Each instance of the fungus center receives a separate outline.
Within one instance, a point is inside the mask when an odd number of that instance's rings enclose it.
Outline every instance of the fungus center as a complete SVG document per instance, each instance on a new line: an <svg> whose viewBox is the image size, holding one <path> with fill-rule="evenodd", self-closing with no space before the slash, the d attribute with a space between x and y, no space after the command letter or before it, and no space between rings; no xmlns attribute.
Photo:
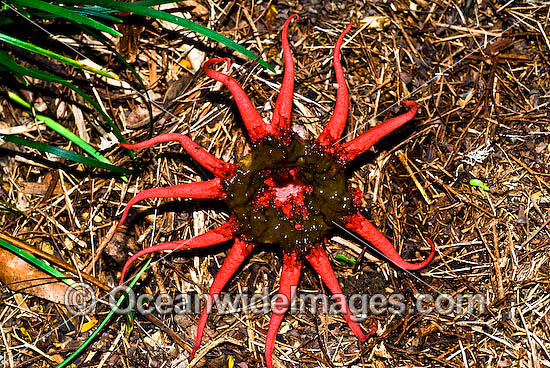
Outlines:
<svg viewBox="0 0 550 368"><path fill-rule="evenodd" d="M331 157L325 154L309 141L304 141L296 137L292 137L288 146L277 140L267 139L253 146L251 152L240 161L237 174L224 182L227 195L225 201L239 224L238 232L249 240L266 244L279 244L283 251L305 253L313 245L318 244L333 226L333 221L337 222L350 213L353 208L353 203L344 172L339 164Z"/></svg>

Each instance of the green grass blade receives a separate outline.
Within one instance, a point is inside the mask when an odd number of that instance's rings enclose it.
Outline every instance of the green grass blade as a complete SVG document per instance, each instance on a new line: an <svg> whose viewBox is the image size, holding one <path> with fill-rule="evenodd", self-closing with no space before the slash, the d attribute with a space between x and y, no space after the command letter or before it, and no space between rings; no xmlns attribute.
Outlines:
<svg viewBox="0 0 550 368"><path fill-rule="evenodd" d="M63 126L52 119L44 115L36 114L35 116L36 120L44 122L46 126L55 131L81 148L86 152L99 161L109 164L113 163L98 152L95 148L75 134ZM17 95L9 90L8 95L11 100L18 103L23 106L32 111L31 105L22 99Z"/></svg>
<svg viewBox="0 0 550 368"><path fill-rule="evenodd" d="M65 283L70 286L74 284L73 280L54 268L37 258L16 246L0 238L0 246L1 246L33 265L42 271L51 275L59 279Z"/></svg>
<svg viewBox="0 0 550 368"><path fill-rule="evenodd" d="M97 6L88 6L90 7L73 8L75 12L84 15L93 16L98 18L102 18L116 23L123 23L123 20L117 17L110 15L110 13L116 12L115 10L103 7Z"/></svg>
<svg viewBox="0 0 550 368"><path fill-rule="evenodd" d="M97 151L94 147L66 128L52 119L46 116L38 114L35 114L30 104L25 101L13 92L9 91L8 95L11 100L29 109L37 121L42 121L48 127L64 137L78 146L94 158L101 162L112 165L112 162ZM125 177L121 178L126 182L129 180Z"/></svg>
<svg viewBox="0 0 550 368"><path fill-rule="evenodd" d="M80 62L35 45L18 39L5 34L0 32L0 40L5 42L35 53L39 54L75 67L81 69L113 79L119 80L118 76L111 73L107 72L85 65Z"/></svg>
<svg viewBox="0 0 550 368"><path fill-rule="evenodd" d="M7 211L9 214L9 211L20 214L28 218L29 218L29 214L21 210L14 205L12 205L12 204L2 200L0 200L0 206L2 206L8 210L4 211L5 212Z"/></svg>
<svg viewBox="0 0 550 368"><path fill-rule="evenodd" d="M104 327L114 314L123 302L125 298L124 294L118 300L116 304L101 323L94 331L84 342L84 343L59 365L55 368L64 368L68 365L80 354L86 349ZM143 265L139 271L129 284L129 288L133 288L143 273L147 268L152 260L150 257Z"/></svg>
<svg viewBox="0 0 550 368"><path fill-rule="evenodd" d="M122 36L121 33L95 20L85 16L79 14L66 8L53 4L48 3L41 0L18 0L20 4L25 6L43 11L61 17L65 18L75 23L87 25L91 27L108 33L117 36Z"/></svg>
<svg viewBox="0 0 550 368"><path fill-rule="evenodd" d="M196 23L178 16L134 3L127 3L118 1L104 0L63 0L67 3L93 5L102 6L123 11L170 22L181 26L219 42L229 47L234 50L239 52L251 59L256 60L263 66L271 71L275 71L273 67L265 61L261 59L254 53L243 46L228 38L208 28Z"/></svg>
<svg viewBox="0 0 550 368"><path fill-rule="evenodd" d="M69 160L87 165L87 166L105 169L118 174L130 174L134 171L125 168L106 163L80 155L76 153L65 150L58 147L47 145L43 143L26 139L13 135L3 135L5 136L0 136L0 138L6 141L36 149L42 152L46 152L51 153Z"/></svg>
<svg viewBox="0 0 550 368"><path fill-rule="evenodd" d="M173 0L144 0L140 1L135 1L134 4L136 5L148 7L152 6L161 5L169 3L173 3Z"/></svg>
<svg viewBox="0 0 550 368"><path fill-rule="evenodd" d="M20 3L18 0L9 0L2 4L11 4L15 6L20 13L24 16L28 18L32 17Z"/></svg>
<svg viewBox="0 0 550 368"><path fill-rule="evenodd" d="M110 9L105 9L103 12L104 7L82 7L68 6L64 6L64 8L74 12L81 15L89 17L102 18L106 20L110 21L114 23L123 23L123 19L107 14L116 12L116 10ZM34 11L33 16L46 19L55 19L62 18L50 13L41 11ZM81 24L75 23L76 26L81 26ZM98 10L93 9L97 8Z"/></svg>
<svg viewBox="0 0 550 368"><path fill-rule="evenodd" d="M61 84L71 89L77 93L82 97L96 109L107 123L110 125L114 133L121 142L127 143L120 130L114 122L103 110L100 105L83 91L70 82L64 79L49 73L34 69L23 67L16 63L7 52L0 50L0 63L15 73L24 75L50 82ZM134 158L133 152L129 151L131 158Z"/></svg>

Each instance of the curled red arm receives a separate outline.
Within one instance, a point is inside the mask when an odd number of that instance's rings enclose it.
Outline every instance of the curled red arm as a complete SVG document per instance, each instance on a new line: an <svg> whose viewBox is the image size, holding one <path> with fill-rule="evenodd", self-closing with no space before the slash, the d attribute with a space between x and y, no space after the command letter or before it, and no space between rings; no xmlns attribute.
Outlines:
<svg viewBox="0 0 550 368"><path fill-rule="evenodd" d="M222 243L233 238L234 233L237 226L236 220L232 217L228 222L214 229L190 239L181 240L170 242L162 243L140 250L128 259L124 265L121 273L120 284L123 284L126 272L133 262L142 256L154 252L170 250L178 250L202 248Z"/></svg>
<svg viewBox="0 0 550 368"><path fill-rule="evenodd" d="M349 142L345 143L340 151L340 156L346 161L350 161L366 151L372 146L384 137L410 120L415 116L418 106L415 101L402 101L402 105L411 106L411 108L408 112L388 120L372 128Z"/></svg>
<svg viewBox="0 0 550 368"><path fill-rule="evenodd" d="M201 199L222 199L226 196L220 178L202 182L181 184L167 187L153 188L142 191L132 198L128 203L124 211L118 227L120 227L125 220L132 206L145 199L154 198L178 198Z"/></svg>
<svg viewBox="0 0 550 368"><path fill-rule="evenodd" d="M303 264L296 253L287 254L283 253L283 268L281 274L279 293L273 309L266 338L265 347L265 358L267 368L272 368L272 355L276 338L277 332L286 312L288 309L295 294L296 287L300 277Z"/></svg>
<svg viewBox="0 0 550 368"><path fill-rule="evenodd" d="M407 270L417 270L423 268L431 262L435 255L435 246L431 242L431 252L425 260L419 263L411 263L404 260L395 249L391 242L361 214L357 213L355 215L348 217L344 225L348 229L358 234L377 249L397 266Z"/></svg>
<svg viewBox="0 0 550 368"><path fill-rule="evenodd" d="M160 143L170 142L175 141L179 142L186 152L189 154L201 165L218 177L223 178L227 178L233 176L236 170L236 166L234 164L228 163L215 157L197 144L187 136L179 133L170 133L160 135L148 140L134 144L127 144L121 143L120 146L131 149L140 149L147 148Z"/></svg>
<svg viewBox="0 0 550 368"><path fill-rule="evenodd" d="M213 283L209 292L207 303L203 310L197 326L197 334L194 347L189 359L190 362L200 346L204 329L206 325L207 319L210 312L221 291L233 275L238 269L254 248L254 244L248 243L237 238L228 255L214 279Z"/></svg>
<svg viewBox="0 0 550 368"><path fill-rule="evenodd" d="M260 140L271 133L270 125L266 124L242 88L236 80L225 74L209 68L211 64L219 62L226 62L228 70L230 66L230 58L218 58L216 59L210 59L203 64L203 70L208 76L224 84L229 89L233 96L239 110L242 119L249 133L250 138L254 142Z"/></svg>

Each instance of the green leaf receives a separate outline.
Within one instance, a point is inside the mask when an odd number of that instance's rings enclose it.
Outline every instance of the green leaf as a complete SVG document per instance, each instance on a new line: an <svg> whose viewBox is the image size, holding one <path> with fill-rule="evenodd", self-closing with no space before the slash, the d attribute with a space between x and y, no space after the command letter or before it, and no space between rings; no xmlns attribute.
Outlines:
<svg viewBox="0 0 550 368"><path fill-rule="evenodd" d="M46 81L61 84L71 89L77 93L93 106L112 128L114 133L121 142L127 143L120 130L114 122L103 110L100 105L83 91L70 82L64 79L49 73L30 68L23 67L16 63L6 51L0 50L0 64L1 64L8 69L17 74L25 75ZM129 151L132 158L134 157L133 153Z"/></svg>
<svg viewBox="0 0 550 368"><path fill-rule="evenodd" d="M116 75L85 65L80 62L48 50L27 42L23 41L0 32L0 40L32 52L39 54L75 67L81 69L113 79L120 79Z"/></svg>
<svg viewBox="0 0 550 368"><path fill-rule="evenodd" d="M55 131L81 148L86 152L96 159L100 161L108 164L112 164L111 161L106 158L98 152L97 152L95 148L75 134L66 128L49 117L38 114L34 115L36 120L44 122L46 126ZM29 109L33 112L31 105L9 90L8 95L10 99Z"/></svg>
<svg viewBox="0 0 550 368"><path fill-rule="evenodd" d="M104 169L120 174L130 174L134 171L125 168L106 163L80 155L76 153L65 150L58 147L47 145L43 143L26 139L13 135L5 135L0 137L5 141L6 141L36 149L42 152L48 152L72 161L84 164L88 166Z"/></svg>
<svg viewBox="0 0 550 368"><path fill-rule="evenodd" d="M122 36L121 33L95 20L85 16L79 14L66 8L53 4L48 3L41 0L18 0L20 4L25 6L47 12L67 19L75 23L87 25L98 30L103 31L116 36Z"/></svg>
<svg viewBox="0 0 550 368"><path fill-rule="evenodd" d="M343 265L355 266L356 261L353 257L349 258L343 254L337 254L335 257L335 259Z"/></svg>
<svg viewBox="0 0 550 368"><path fill-rule="evenodd" d="M13 4L22 15L28 18L32 17L20 3L18 0L9 0L8 4L9 3ZM7 5L4 1L3 4Z"/></svg>
<svg viewBox="0 0 550 368"><path fill-rule="evenodd" d="M0 201L0 206L2 206L8 210L6 210L7 212L11 211L22 215L28 218L29 216L29 214L21 210L15 206L5 201L1 200Z"/></svg>
<svg viewBox="0 0 550 368"><path fill-rule="evenodd" d="M97 152L95 148L68 129L63 126L52 119L46 116L38 114L35 114L30 104L25 101L13 92L9 91L8 95L11 100L27 108L35 118L38 121L44 122L46 126L58 133L81 148L90 155L96 159L107 164L112 164L112 162L98 152ZM129 180L125 177L121 178L126 182Z"/></svg>
<svg viewBox="0 0 550 368"><path fill-rule="evenodd" d="M150 7L151 6L161 5L169 3L173 3L173 0L143 0L141 1L137 1L133 3L140 6Z"/></svg>
<svg viewBox="0 0 550 368"><path fill-rule="evenodd" d="M104 0L65 0L66 3L92 5L96 5L115 9L170 22L181 26L219 42L229 47L234 50L239 52L251 59L256 60L263 66L273 72L275 71L273 67L254 53L232 40L208 28L196 23L178 16L141 5L138 3L127 3L118 1Z"/></svg>
<svg viewBox="0 0 550 368"><path fill-rule="evenodd" d="M0 238L0 246L1 246L23 259L32 264L42 271L47 273L53 276L58 278L65 283L70 286L75 283L72 279L68 277L59 271L30 254L14 245Z"/></svg>
<svg viewBox="0 0 550 368"><path fill-rule="evenodd" d="M115 10L103 7L97 6L92 6L88 7L81 7L83 8L72 7L73 10L78 13L105 19L114 22L119 23L123 23L123 20L117 17L110 15L110 13L116 12Z"/></svg>
<svg viewBox="0 0 550 368"><path fill-rule="evenodd" d="M116 304L105 318L92 334L88 337L84 343L59 365L55 368L63 368L70 364L83 350L87 348L112 317L125 299L125 295L122 295L118 300ZM152 260L150 257L143 265L139 271L129 284L129 288L133 288L143 273L148 267Z"/></svg>

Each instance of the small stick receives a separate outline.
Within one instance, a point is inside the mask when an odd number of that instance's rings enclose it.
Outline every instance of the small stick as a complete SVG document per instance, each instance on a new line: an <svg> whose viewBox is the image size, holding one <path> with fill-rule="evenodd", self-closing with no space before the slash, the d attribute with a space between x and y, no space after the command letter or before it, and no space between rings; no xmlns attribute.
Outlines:
<svg viewBox="0 0 550 368"><path fill-rule="evenodd" d="M95 252L95 253L92 259L89 264L85 267L84 271L86 274L90 274L94 266L98 260L102 253L104 249L109 243L114 235L117 228L118 223L117 222L113 222L110 229L109 230L103 239L102 243L99 246Z"/></svg>
<svg viewBox="0 0 550 368"><path fill-rule="evenodd" d="M264 55L264 51L263 46L261 40L259 36L259 32L250 14L246 8L247 7L241 7L246 18L252 30L257 44L260 51L260 55Z"/></svg>
<svg viewBox="0 0 550 368"><path fill-rule="evenodd" d="M497 222L493 220L491 225L493 234L493 241L495 257L494 261L495 267L495 273L497 280L497 291L498 299L504 299L506 293L505 292L503 284L503 278L501 268L501 260L499 247L498 234L496 227Z"/></svg>
<svg viewBox="0 0 550 368"><path fill-rule="evenodd" d="M528 236L528 238L521 244L521 248L525 247L535 236L547 226L550 222L550 215L549 218L545 220L543 224L541 226Z"/></svg>
<svg viewBox="0 0 550 368"><path fill-rule="evenodd" d="M416 176L408 163L406 158L402 151L397 151L397 155L400 161L404 166L424 199L427 204L430 205L432 201L430 199L422 186L416 177Z"/></svg>

